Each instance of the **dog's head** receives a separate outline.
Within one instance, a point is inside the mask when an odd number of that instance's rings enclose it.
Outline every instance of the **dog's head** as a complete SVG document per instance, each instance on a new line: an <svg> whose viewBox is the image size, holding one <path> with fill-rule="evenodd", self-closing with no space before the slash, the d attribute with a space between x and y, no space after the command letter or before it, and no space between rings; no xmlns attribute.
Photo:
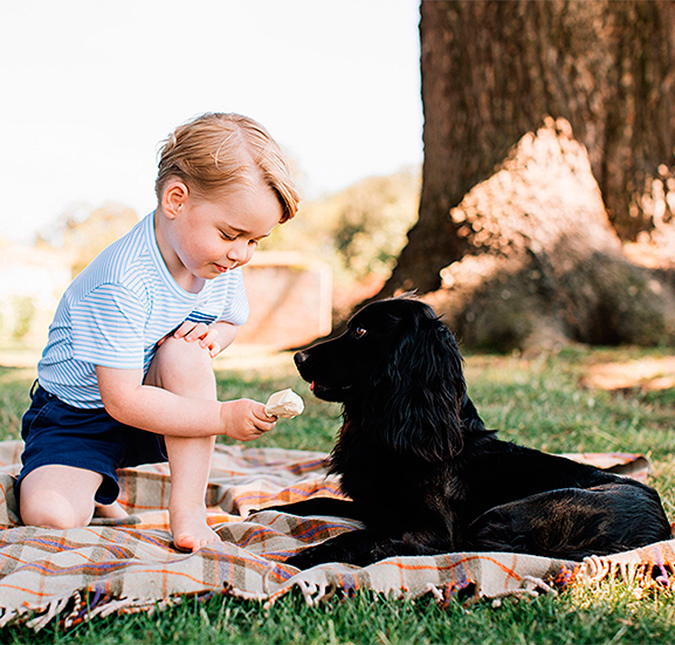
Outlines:
<svg viewBox="0 0 675 645"><path fill-rule="evenodd" d="M406 298L396 298L372 303L360 310L349 322L347 331L339 337L316 345L295 355L295 362L302 377L312 384L312 391L318 398L345 403L346 417L359 419L362 426L377 434L386 444L397 452L412 452L426 459L444 459L458 453L462 444L460 413L466 394L461 357L453 336L429 306L417 300Z"/></svg>

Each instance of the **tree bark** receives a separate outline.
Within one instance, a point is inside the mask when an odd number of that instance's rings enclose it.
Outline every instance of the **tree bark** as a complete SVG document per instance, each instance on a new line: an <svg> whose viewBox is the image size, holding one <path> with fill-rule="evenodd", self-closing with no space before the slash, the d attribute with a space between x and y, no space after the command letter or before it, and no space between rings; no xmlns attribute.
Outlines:
<svg viewBox="0 0 675 645"><path fill-rule="evenodd" d="M568 121L548 118L535 133L526 133L489 178L475 186L449 215L459 228L457 234L467 241L470 252L441 271L442 287L423 296L465 345L501 351L555 349L571 342L610 345L626 343L645 345L671 343L675 335L675 272L655 271L630 261L609 219L585 147L575 140Z"/></svg>
<svg viewBox="0 0 675 645"><path fill-rule="evenodd" d="M553 0L422 0L420 21L422 94L425 121L423 137L425 154L419 220L413 227L393 273L380 295L415 289L422 294L440 287L439 270L467 254L469 242L457 234L458 226L448 214L474 186L487 178L524 134L535 131L546 116L568 119L577 139L585 145L613 227L622 240L634 240L640 231L653 228L652 213L644 207L642 195L660 169L672 166L675 137L675 5L669 1Z"/></svg>

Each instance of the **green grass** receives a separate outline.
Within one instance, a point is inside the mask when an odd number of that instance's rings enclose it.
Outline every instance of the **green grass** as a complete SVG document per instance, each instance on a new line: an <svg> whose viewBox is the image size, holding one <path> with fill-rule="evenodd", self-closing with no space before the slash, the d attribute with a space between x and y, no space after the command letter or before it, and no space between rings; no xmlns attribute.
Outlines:
<svg viewBox="0 0 675 645"><path fill-rule="evenodd" d="M543 596L527 601L504 601L498 608L484 601L465 608L456 600L441 608L429 596L413 601L397 601L363 591L350 598L334 598L316 607L308 607L298 592L288 594L267 610L258 603L220 596L200 601L189 597L179 606L155 614L95 619L64 634L54 622L37 635L23 627L0 629L1 643L84 643L94 645L113 643L453 643L675 643L675 599L669 590L639 598L634 588L614 580L593 588L575 587L557 597ZM469 391L488 427L500 429L502 437L549 451L623 451L647 454L655 465L651 483L659 489L668 514L675 520L675 391L648 392L632 391L619 394L581 389L578 378L594 363L667 355L661 350L573 348L556 355L544 355L528 360L512 356L468 355L465 362ZM259 440L259 445L330 451L340 422L339 407L313 400L305 384L297 378L289 355L269 366L242 369L222 361L218 375L220 398L248 397L263 400L274 390L292 386L306 400L307 410L298 420L280 422L275 430ZM35 370L0 368L0 425L5 439L18 436L20 416L28 401L27 393Z"/></svg>

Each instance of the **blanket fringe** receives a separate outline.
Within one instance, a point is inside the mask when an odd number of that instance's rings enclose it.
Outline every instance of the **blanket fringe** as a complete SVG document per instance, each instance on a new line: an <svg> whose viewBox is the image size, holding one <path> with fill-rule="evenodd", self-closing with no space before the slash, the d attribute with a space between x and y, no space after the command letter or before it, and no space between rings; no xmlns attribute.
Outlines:
<svg viewBox="0 0 675 645"><path fill-rule="evenodd" d="M666 590L675 587L675 572L670 563L613 561L610 557L590 556L574 569L564 569L555 581L548 582L538 577L523 575L519 587L484 596L476 582L468 578L445 584L428 583L414 591L404 588L389 588L386 593L393 599L415 599L430 594L438 604L445 608L454 600L459 600L465 608L485 598L498 608L506 598L520 599L535 597L543 593L555 596L570 583L596 585L607 579L619 578L643 591L651 588ZM57 617L65 630L97 617L103 618L114 614L151 613L178 605L189 596L182 594L175 594L159 600L111 596L100 590L89 589L77 591L66 597L56 599L44 606L24 606L17 609L0 608L0 628L15 622L25 621L25 625L37 633ZM313 607L331 598L340 590L332 576L321 568L299 572L282 587L271 593L269 578L276 565L272 562L264 572L264 593L249 592L226 586L220 591L200 594L206 598L221 593L244 599L264 602L263 608L269 608L282 596L297 587L307 605ZM361 587L357 580L354 589ZM27 621L27 614L33 614Z"/></svg>
<svg viewBox="0 0 675 645"><path fill-rule="evenodd" d="M205 599L221 593L244 599L264 602L264 608L269 608L282 596L297 587L307 605L313 607L331 598L343 588L346 594L361 587L376 589L377 585L364 584L356 572L347 570L336 573L321 567L298 573L279 589L272 592L270 578L277 564L271 562L263 574L263 592L249 592L229 586L215 591L193 594L174 594L158 600L154 599L112 596L100 589L84 589L54 600L43 606L24 605L18 608L0 608L0 628L20 621L37 633L57 617L65 630L97 617L144 612L150 614L179 604L192 595ZM429 594L444 608L457 599L466 608L484 598L491 601L493 607L499 607L506 598L520 599L535 597L543 593L557 596L560 589L565 589L569 584L598 585L606 580L620 579L635 588L635 593L641 595L648 590L670 590L675 588L675 569L670 556L645 558L645 554L641 554L643 559L628 561L609 556L591 556L572 569L563 567L555 580L547 581L541 578L527 575L522 576L519 587L487 595L481 592L480 586L469 577L442 584L429 582L413 591L403 587L385 585L380 591L393 599L416 599ZM353 577L348 585L344 583L351 573Z"/></svg>
<svg viewBox="0 0 675 645"><path fill-rule="evenodd" d="M8 608L3 610L0 616L0 628L3 628L15 619L20 615L19 611L15 609L10 609Z"/></svg>
<svg viewBox="0 0 675 645"><path fill-rule="evenodd" d="M525 575L522 579L522 587L517 589L506 591L491 597L493 609L501 606L503 599L509 597L519 599L530 597L533 598L537 597L543 593L552 595L554 597L558 596L558 591L552 586L546 583L543 579Z"/></svg>
<svg viewBox="0 0 675 645"><path fill-rule="evenodd" d="M128 614L144 612L150 615L156 611L161 611L167 608L181 604L187 596L180 594L173 595L163 599L118 598L95 592L80 590L69 596L53 600L45 606L28 606L17 609L0 609L0 628L5 627L15 622L19 622L27 614L33 614L33 617L25 621L25 625L36 633L42 630L54 619L60 619L61 626L66 630L97 617L106 617L113 614Z"/></svg>
<svg viewBox="0 0 675 645"><path fill-rule="evenodd" d="M56 616L62 611L69 601L70 597L52 601L48 606L47 611L42 614L35 617L27 622L27 626L37 632L43 628Z"/></svg>
<svg viewBox="0 0 675 645"><path fill-rule="evenodd" d="M675 587L675 572L671 563L658 561L647 562L641 561L632 562L620 561L615 561L608 557L590 556L584 560L576 579L590 585L597 585L606 580L617 579L621 580L630 586L645 590L667 591Z"/></svg>
<svg viewBox="0 0 675 645"><path fill-rule="evenodd" d="M54 619L60 619L63 629L70 629L97 616L102 618L115 614L127 614L143 612L150 614L180 604L188 595L177 594L158 600L127 597L122 598L111 596L99 590L90 589L76 591L72 595L54 600L44 607L27 606L19 609L0 609L0 628L19 620L29 613L34 615L24 623L35 632L42 630ZM298 588L308 606L313 607L333 597L338 591L338 585L320 568L299 573L284 586L273 593L253 593L230 587L223 588L221 593L249 600L265 601L263 607L268 608L294 587ZM463 594L468 596L462 604L465 608L484 598L475 582L467 578L460 581L444 584L428 583L414 591L402 587L389 589L387 595L393 599L415 599L431 594L435 601L445 609L453 599L462 599ZM506 597L517 599L535 597L543 593L557 595L556 589L539 577L523 576L520 587L489 596L493 607L498 607ZM615 568L597 558L586 565L597 575L593 579L606 575ZM207 599L220 592L211 591L201 595ZM269 570L273 570L275 565L270 565Z"/></svg>
<svg viewBox="0 0 675 645"><path fill-rule="evenodd" d="M558 592L553 585L546 582L541 578L526 575L521 578L521 586L487 596L481 593L475 581L468 578L443 584L429 582L414 591L401 587L391 587L386 590L380 589L379 593L385 593L390 599L417 599L429 594L444 610L452 600L466 598L462 604L466 607L485 598L493 601L493 606L499 606L502 599L509 597L516 599L539 596L543 593L557 596ZM323 568L298 573L283 587L267 598L263 608L269 608L282 596L289 592L294 587L298 587L306 604L312 608L334 596L340 589ZM232 590L228 593L242 597L241 592ZM369 587L377 591L376 587Z"/></svg>

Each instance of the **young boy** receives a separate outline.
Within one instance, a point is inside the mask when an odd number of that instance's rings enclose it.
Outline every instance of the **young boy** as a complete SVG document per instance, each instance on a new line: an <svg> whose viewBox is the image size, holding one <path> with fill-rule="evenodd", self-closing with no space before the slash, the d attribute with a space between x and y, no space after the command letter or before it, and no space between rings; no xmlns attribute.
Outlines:
<svg viewBox="0 0 675 645"><path fill-rule="evenodd" d="M218 402L211 360L230 344L249 313L240 267L248 262L260 240L268 236L275 226L294 217L299 201L281 151L263 127L252 120L235 114L206 114L176 129L161 149L156 189L159 206L130 232L101 253L72 283L60 302L38 370L38 386L31 394L32 404L22 420L25 445L17 487L24 524L68 528L88 525L94 513L114 518L125 514L115 501L119 493L116 468L168 460L171 469L170 524L176 548L190 551L220 538L206 523L205 493L216 435L226 435L241 441L253 440L274 427L276 419L266 416L263 404L247 399Z"/></svg>

